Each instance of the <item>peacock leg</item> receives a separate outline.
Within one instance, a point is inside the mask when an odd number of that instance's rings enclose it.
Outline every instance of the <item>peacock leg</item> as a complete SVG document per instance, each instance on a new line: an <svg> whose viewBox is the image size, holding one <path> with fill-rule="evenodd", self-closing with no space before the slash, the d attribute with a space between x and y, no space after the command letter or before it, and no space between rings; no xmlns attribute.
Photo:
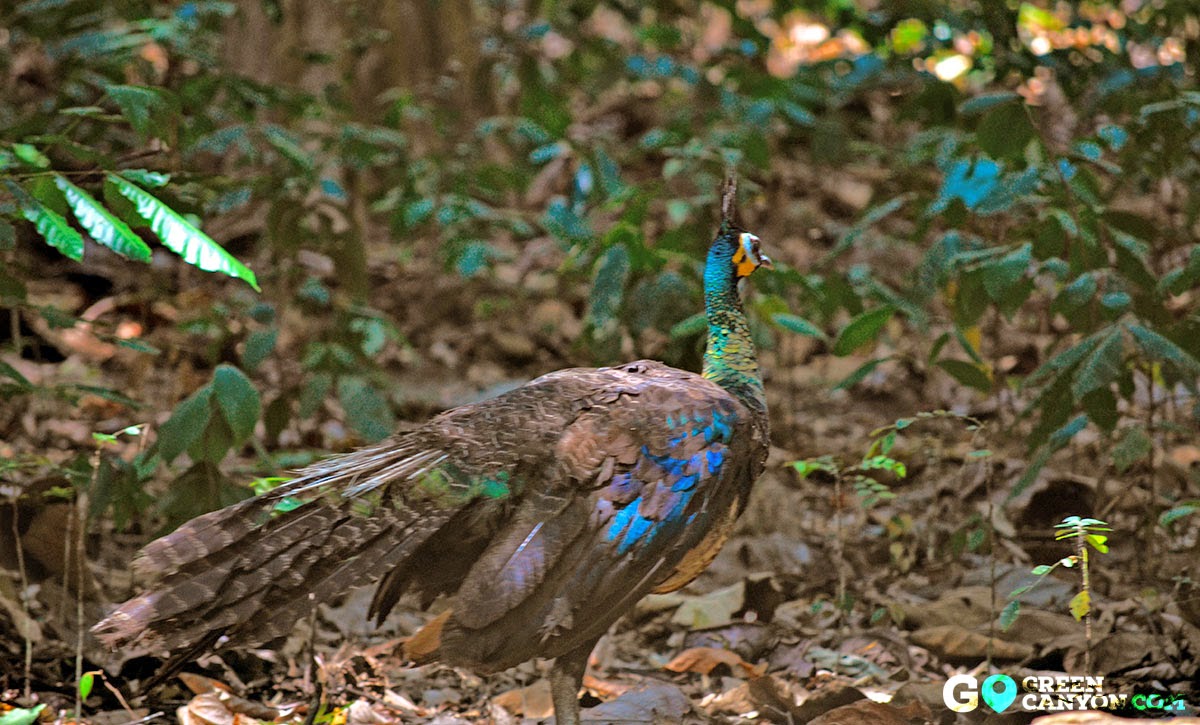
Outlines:
<svg viewBox="0 0 1200 725"><path fill-rule="evenodd" d="M550 672L551 691L555 715L555 725L577 725L581 723L578 696L590 654L596 643L597 638L555 659Z"/></svg>

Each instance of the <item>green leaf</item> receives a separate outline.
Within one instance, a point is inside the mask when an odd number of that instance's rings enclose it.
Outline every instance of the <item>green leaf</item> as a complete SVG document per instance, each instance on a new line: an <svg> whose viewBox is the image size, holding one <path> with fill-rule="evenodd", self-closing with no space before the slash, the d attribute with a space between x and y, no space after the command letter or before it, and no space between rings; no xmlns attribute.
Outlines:
<svg viewBox="0 0 1200 725"><path fill-rule="evenodd" d="M817 120L815 115L807 109L797 103L790 101L785 101L781 104L781 108L788 119L797 125L807 128L815 126Z"/></svg>
<svg viewBox="0 0 1200 725"><path fill-rule="evenodd" d="M1109 386L1121 372L1123 359L1123 340L1118 327L1114 327L1103 337L1093 351L1081 363L1075 372L1071 387L1072 393L1076 400L1080 400L1090 392Z"/></svg>
<svg viewBox="0 0 1200 725"><path fill-rule="evenodd" d="M1074 618L1079 621L1090 612L1090 593L1086 590L1081 590L1069 601L1069 609Z"/></svg>
<svg viewBox="0 0 1200 725"><path fill-rule="evenodd" d="M77 261L83 260L83 239L81 234L69 225L65 218L33 197L15 182L5 180L5 186L15 198L24 218L34 224L37 231L46 242L66 256Z"/></svg>
<svg viewBox="0 0 1200 725"><path fill-rule="evenodd" d="M31 390L34 386L28 379L11 365L0 360L0 376L14 381L20 387L27 390Z"/></svg>
<svg viewBox="0 0 1200 725"><path fill-rule="evenodd" d="M1200 375L1200 362L1194 357L1178 345L1162 335L1139 324L1126 325L1138 344L1149 358L1172 364L1182 372L1186 372L1192 375Z"/></svg>
<svg viewBox="0 0 1200 725"><path fill-rule="evenodd" d="M1144 427L1140 424L1137 424L1123 428L1116 443L1113 447L1110 454L1114 465L1118 473L1124 473L1134 464L1147 458L1152 451L1152 442Z"/></svg>
<svg viewBox="0 0 1200 725"><path fill-rule="evenodd" d="M1017 93L1009 91L1000 91L1002 92L984 93L969 99L961 104L959 108L959 114L965 116L971 116L994 108L1003 104L1012 104L1022 99Z"/></svg>
<svg viewBox="0 0 1200 725"><path fill-rule="evenodd" d="M258 391L239 369L231 365L221 364L216 369L212 384L214 398L233 434L234 444L238 444L246 440L252 433L261 411L261 403Z"/></svg>
<svg viewBox="0 0 1200 725"><path fill-rule="evenodd" d="M1025 277L1032 258L1032 244L1026 243L1018 248L998 259L982 266L982 283L989 297L994 301L1001 301L1008 291Z"/></svg>
<svg viewBox="0 0 1200 725"><path fill-rule="evenodd" d="M434 200L430 198L421 198L408 203L404 208L402 215L402 219L404 228L410 229L427 220L433 213L435 206Z"/></svg>
<svg viewBox="0 0 1200 725"><path fill-rule="evenodd" d="M1176 521L1186 517L1200 510L1200 501L1190 501L1174 507L1162 513L1159 520L1159 525L1166 528Z"/></svg>
<svg viewBox="0 0 1200 725"><path fill-rule="evenodd" d="M142 408L143 404L121 393L106 387L80 384L72 384L63 388L67 390L95 395L101 398L115 402L134 410Z"/></svg>
<svg viewBox="0 0 1200 725"><path fill-rule="evenodd" d="M1015 622L1019 615L1021 606L1019 601L1014 599L1007 604L1000 613L999 622L1002 631L1007 631Z"/></svg>
<svg viewBox="0 0 1200 725"><path fill-rule="evenodd" d="M1080 432L1086 427L1087 421L1087 417L1083 415L1079 415L1069 421L1064 425L1050 435L1048 442L1052 449L1056 450L1060 449L1066 445Z"/></svg>
<svg viewBox="0 0 1200 725"><path fill-rule="evenodd" d="M593 232L588 221L577 214L563 197L555 197L548 203L546 211L541 220L543 227L553 236L564 243L575 244L586 242L593 238Z"/></svg>
<svg viewBox="0 0 1200 725"><path fill-rule="evenodd" d="M1098 286L1094 273L1089 271L1082 274L1064 288L1051 304L1050 311L1055 312L1069 313L1081 307L1092 299L1097 290Z"/></svg>
<svg viewBox="0 0 1200 725"><path fill-rule="evenodd" d="M992 380L986 372L977 365L962 360L948 359L937 360L936 365L952 376L957 381L962 384L985 393L990 393L993 388Z"/></svg>
<svg viewBox="0 0 1200 725"><path fill-rule="evenodd" d="M201 432L198 438L187 450L188 455L193 461L210 463L214 466L220 462L234 445L234 434L224 415L211 415L207 425Z"/></svg>
<svg viewBox="0 0 1200 725"><path fill-rule="evenodd" d="M630 254L624 245L618 244L610 247L597 263L592 283L587 314L587 319L593 328L603 329L615 323L624 295L625 287L630 274Z"/></svg>
<svg viewBox="0 0 1200 725"><path fill-rule="evenodd" d="M1144 243L1127 234L1115 230L1112 235L1116 269L1121 272L1125 279L1146 290L1153 290L1159 282L1158 277L1149 270L1146 260L1148 252L1148 246Z"/></svg>
<svg viewBox="0 0 1200 725"><path fill-rule="evenodd" d="M125 169L118 172L118 174L132 182L145 187L154 188L164 187L170 180L170 175L165 173L143 169Z"/></svg>
<svg viewBox="0 0 1200 725"><path fill-rule="evenodd" d="M278 335L278 329L273 327L265 330L256 330L248 334L242 354L242 366L252 373L274 351Z"/></svg>
<svg viewBox="0 0 1200 725"><path fill-rule="evenodd" d="M1090 392L1082 398L1080 402L1089 419L1096 423L1104 432L1111 433L1119 421L1119 414L1117 410L1117 399L1110 388L1100 388Z"/></svg>
<svg viewBox="0 0 1200 725"><path fill-rule="evenodd" d="M12 146L13 153L20 159L26 163L37 168L45 169L51 166L50 160L35 147L32 145L24 143L14 143Z"/></svg>
<svg viewBox="0 0 1200 725"><path fill-rule="evenodd" d="M839 334L832 348L833 355L845 356L873 341L896 310L890 306L883 306L860 314L853 319Z"/></svg>
<svg viewBox="0 0 1200 725"><path fill-rule="evenodd" d="M109 341L119 346L139 352L146 353L153 355L158 355L161 351L157 348L137 338L131 338L127 339L119 338L114 338Z"/></svg>
<svg viewBox="0 0 1200 725"><path fill-rule="evenodd" d="M276 398L267 405L262 416L268 440L276 441L281 432L287 428L291 421L291 395L284 394Z"/></svg>
<svg viewBox="0 0 1200 725"><path fill-rule="evenodd" d="M130 85L113 85L106 88L106 93L117 105L122 113L137 133L146 139L160 135L157 121L162 118L169 106L164 91L150 87Z"/></svg>
<svg viewBox="0 0 1200 725"><path fill-rule="evenodd" d="M772 316L772 321L780 327L791 332L805 336L820 339L827 339L823 330L807 320L798 316L787 313L778 313Z"/></svg>
<svg viewBox="0 0 1200 725"><path fill-rule="evenodd" d="M6 220L0 218L0 251L7 251L14 248L16 236L15 228Z"/></svg>
<svg viewBox="0 0 1200 725"><path fill-rule="evenodd" d="M705 313L701 312L690 316L674 325L670 330L669 334L672 339L677 339L685 337L690 337L704 332L707 327L707 321Z"/></svg>
<svg viewBox="0 0 1200 725"><path fill-rule="evenodd" d="M86 700L90 694L93 688L95 674L92 672L87 672L82 675L78 684L78 688L81 700Z"/></svg>
<svg viewBox="0 0 1200 725"><path fill-rule="evenodd" d="M327 395L333 384L332 374L325 372L316 372L311 375L300 392L298 416L302 419L312 417Z"/></svg>
<svg viewBox="0 0 1200 725"><path fill-rule="evenodd" d="M897 436L897 430L891 430L880 441L880 450L882 454L886 455L890 453L894 446Z"/></svg>
<svg viewBox="0 0 1200 725"><path fill-rule="evenodd" d="M975 364L981 367L984 367L984 361L970 340L969 340L961 327L955 326L953 333L955 339Z"/></svg>
<svg viewBox="0 0 1200 725"><path fill-rule="evenodd" d="M119 219L88 193L57 173L54 177L54 184L61 190L77 220L95 241L123 256L137 261L148 262L151 256L151 250L130 228L127 224Z"/></svg>
<svg viewBox="0 0 1200 725"><path fill-rule="evenodd" d="M1094 334L1081 341L1076 345L1059 353L1036 369L1025 381L1026 386L1036 385L1043 381L1052 374L1069 370L1076 365L1098 345L1102 338L1102 334Z"/></svg>
<svg viewBox="0 0 1200 725"><path fill-rule="evenodd" d="M1026 145L1034 136L1034 129L1022 103L1010 103L996 107L985 114L977 127L976 134L980 147L988 154L997 159L1007 157L1016 158L1022 156Z"/></svg>
<svg viewBox="0 0 1200 725"><path fill-rule="evenodd" d="M41 711L47 706L43 703L29 709L17 708L9 710L0 715L0 725L31 725L38 721L38 717Z"/></svg>
<svg viewBox="0 0 1200 725"><path fill-rule="evenodd" d="M1077 434L1085 428L1088 420L1087 415L1079 415L1048 435L1046 443L1039 448L1030 461L1024 473L1010 491L1007 497L1009 501L1018 496L1034 482L1041 471L1049 461L1053 453L1064 447Z"/></svg>
<svg viewBox="0 0 1200 725"><path fill-rule="evenodd" d="M834 390L848 389L856 385L864 379L877 367L884 362L892 359L892 356L873 359L863 364L835 386Z"/></svg>
<svg viewBox="0 0 1200 725"><path fill-rule="evenodd" d="M177 406L169 419L158 428L157 443L159 452L164 462L169 463L199 440L202 434L208 426L213 411L210 404L213 391L211 385L205 385Z"/></svg>
<svg viewBox="0 0 1200 725"><path fill-rule="evenodd" d="M394 333L388 327L382 320L372 317L359 317L350 322L349 328L361 336L360 348L364 355L374 356L381 352Z"/></svg>
<svg viewBox="0 0 1200 725"><path fill-rule="evenodd" d="M1086 537L1086 541L1095 549L1100 553L1104 554L1109 553L1109 548L1107 544L1108 537L1100 534L1088 534Z"/></svg>
<svg viewBox="0 0 1200 725"><path fill-rule="evenodd" d="M312 171L315 167L312 155L302 147L300 139L286 130L274 124L267 124L262 130L267 140L283 155L305 171Z"/></svg>
<svg viewBox="0 0 1200 725"><path fill-rule="evenodd" d="M206 271L220 272L243 280L256 290L260 290L253 272L228 253L213 240L157 198L125 179L114 174L108 174L107 179L120 195L130 200L135 206L138 214L144 218L164 245L183 258L186 262Z"/></svg>
<svg viewBox="0 0 1200 725"><path fill-rule="evenodd" d="M349 425L372 443L381 440L391 433L395 423L393 415L381 393L364 379L357 376L346 376L339 379L337 386L338 397L346 412Z"/></svg>
<svg viewBox="0 0 1200 725"><path fill-rule="evenodd" d="M1051 571L1052 567L1045 565L1038 565L1030 572L1036 576L1043 576L1047 574Z"/></svg>

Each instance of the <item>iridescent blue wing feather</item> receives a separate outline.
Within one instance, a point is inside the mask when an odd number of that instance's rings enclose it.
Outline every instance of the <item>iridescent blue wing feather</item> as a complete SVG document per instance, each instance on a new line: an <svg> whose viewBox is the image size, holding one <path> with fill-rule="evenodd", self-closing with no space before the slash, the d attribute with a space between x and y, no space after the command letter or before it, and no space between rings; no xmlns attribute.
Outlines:
<svg viewBox="0 0 1200 725"><path fill-rule="evenodd" d="M527 659L535 649L548 657L606 628L632 601L677 573L678 567L738 505L750 487L755 432L750 411L725 391L697 376L651 362L616 369L602 399L583 400L579 414L561 433L537 496L526 497L505 527L477 560L453 600L454 612L445 635L449 647L470 647L479 663ZM540 631L540 638L522 645L508 633ZM702 566L680 577L681 582L695 576Z"/></svg>

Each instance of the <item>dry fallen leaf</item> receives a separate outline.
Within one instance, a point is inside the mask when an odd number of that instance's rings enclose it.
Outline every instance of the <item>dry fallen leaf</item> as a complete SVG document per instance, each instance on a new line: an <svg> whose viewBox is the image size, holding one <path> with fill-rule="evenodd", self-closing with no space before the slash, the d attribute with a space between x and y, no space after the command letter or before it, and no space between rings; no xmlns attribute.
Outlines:
<svg viewBox="0 0 1200 725"><path fill-rule="evenodd" d="M902 710L887 704L866 700L836 708L810 721L810 725L909 725L913 722L923 722L928 719L928 710L923 714L911 714L907 709Z"/></svg>
<svg viewBox="0 0 1200 725"><path fill-rule="evenodd" d="M219 717L221 710L236 718L240 716L244 721L247 717L259 720L274 720L279 718L281 713L275 708L239 696L233 693L229 686L217 680L192 673L180 673L179 678L187 688L197 695L188 705L191 715L206 720L210 717Z"/></svg>
<svg viewBox="0 0 1200 725"><path fill-rule="evenodd" d="M602 700L606 700L615 699L631 689L631 685L618 682L600 679L589 674L585 674L583 678L583 687L596 697Z"/></svg>
<svg viewBox="0 0 1200 725"><path fill-rule="evenodd" d="M177 711L177 716L181 725L235 725L237 716L229 710L221 699L217 690L194 697L186 706L180 707Z"/></svg>
<svg viewBox="0 0 1200 725"><path fill-rule="evenodd" d="M194 695L199 695L215 691L232 692L228 685L215 679L192 673L183 672L177 676Z"/></svg>
<svg viewBox="0 0 1200 725"><path fill-rule="evenodd" d="M956 625L943 625L919 630L912 633L912 641L918 645L934 651L944 657L954 659L978 659L988 656L988 637ZM1007 642L998 639L993 641L991 655L1000 660L1023 660L1033 654L1033 647L1023 644Z"/></svg>
<svg viewBox="0 0 1200 725"><path fill-rule="evenodd" d="M528 718L538 719L548 717L553 714L553 706L549 682L544 678L527 687L510 690L492 698L492 703L502 707L510 713Z"/></svg>
<svg viewBox="0 0 1200 725"><path fill-rule="evenodd" d="M346 710L346 725L385 725L398 722L396 718L382 709L377 708L365 699L358 699L351 703Z"/></svg>
<svg viewBox="0 0 1200 725"><path fill-rule="evenodd" d="M646 682L632 689L617 699L583 711L583 721L640 722L680 722L692 709L691 701L680 688L669 683L657 682Z"/></svg>
<svg viewBox="0 0 1200 725"><path fill-rule="evenodd" d="M752 665L743 660L738 654L728 650L710 647L695 647L683 651L664 666L665 669L676 672L693 672L703 674L709 674L718 666L723 664L728 666L736 675L743 673L749 676L758 676L764 673L766 668L766 664Z"/></svg>

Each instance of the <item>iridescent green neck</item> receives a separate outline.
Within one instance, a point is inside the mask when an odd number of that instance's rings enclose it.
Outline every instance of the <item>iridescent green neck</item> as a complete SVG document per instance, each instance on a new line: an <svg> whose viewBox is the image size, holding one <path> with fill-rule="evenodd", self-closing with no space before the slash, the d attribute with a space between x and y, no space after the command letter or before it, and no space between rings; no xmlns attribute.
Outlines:
<svg viewBox="0 0 1200 725"><path fill-rule="evenodd" d="M749 326L737 289L737 281L731 259L737 247L736 235L732 230L723 229L709 251L704 274L705 303L708 326L707 348L704 357L702 375L729 391L754 410L765 410L765 397L758 364Z"/></svg>

